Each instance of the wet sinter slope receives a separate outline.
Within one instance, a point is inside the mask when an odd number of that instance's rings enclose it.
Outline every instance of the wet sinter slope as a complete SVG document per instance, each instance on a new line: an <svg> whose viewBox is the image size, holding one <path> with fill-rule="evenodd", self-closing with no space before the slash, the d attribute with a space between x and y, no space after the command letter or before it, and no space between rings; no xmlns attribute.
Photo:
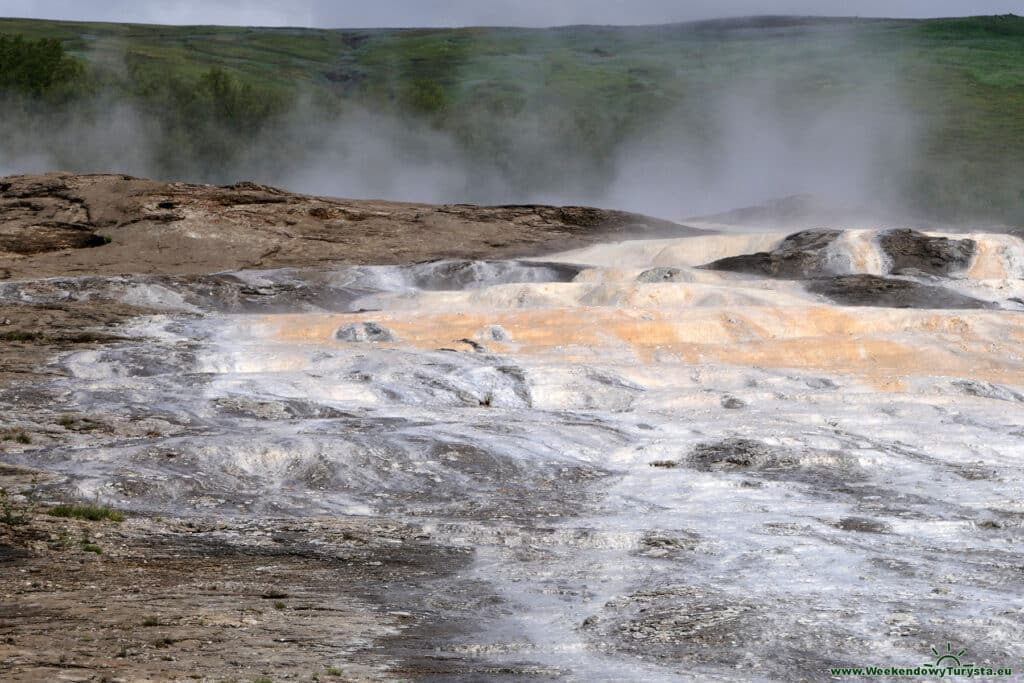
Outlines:
<svg viewBox="0 0 1024 683"><path fill-rule="evenodd" d="M51 448L22 458L66 476L58 487L136 510L190 515L271 518L354 515L415 525L427 540L471 549L471 559L452 570L366 590L374 600L410 615L383 644L396 678L490 680L528 676L541 680L825 680L834 666L919 666L947 642L967 650L970 662L995 668L1017 666L1024 651L1024 551L1024 244L1011 236L895 231L714 234L598 245L533 261L445 261L422 265L234 273L248 294L219 305L215 287L142 279L9 283L5 297L107 295L168 310L125 332L145 340L64 357L68 378L57 382L67 404L153 426L159 439L97 439L86 448Z"/></svg>

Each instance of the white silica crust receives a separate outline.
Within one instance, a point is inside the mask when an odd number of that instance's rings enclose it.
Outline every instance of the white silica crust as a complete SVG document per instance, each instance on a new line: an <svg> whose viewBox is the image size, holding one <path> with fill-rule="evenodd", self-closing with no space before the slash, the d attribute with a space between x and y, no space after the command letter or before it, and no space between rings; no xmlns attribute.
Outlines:
<svg viewBox="0 0 1024 683"><path fill-rule="evenodd" d="M754 233L601 245L542 260L585 267L556 281L523 266L480 264L471 280L439 289L410 282L453 282L451 272L349 269L335 281L366 290L347 312L212 315L156 338L161 348L89 351L64 360L75 400L98 409L141 404L192 427L187 435L49 454L45 463L72 476L81 492L137 508L258 515L364 514L419 523L434 537L475 547L475 560L458 578L491 592L492 607L472 610L475 628L432 644L436 652L501 665L527 662L566 680L825 680L830 666L920 666L935 645L958 643L977 664L1014 666L1024 653L1024 318L1009 304L998 310L840 307L793 282L699 269L710 260L774 248L785 234ZM1022 292L1019 239L974 234L980 246L975 262L947 285L993 303ZM889 268L870 230L845 234L828 249L836 274L886 274ZM424 588L444 612L444 582ZM171 328L163 317L151 319L154 330Z"/></svg>

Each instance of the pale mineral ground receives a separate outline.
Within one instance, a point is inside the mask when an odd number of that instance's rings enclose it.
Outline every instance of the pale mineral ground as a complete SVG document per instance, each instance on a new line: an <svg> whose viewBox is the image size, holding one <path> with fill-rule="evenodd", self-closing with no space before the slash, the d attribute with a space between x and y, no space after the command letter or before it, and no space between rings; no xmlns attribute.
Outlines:
<svg viewBox="0 0 1024 683"><path fill-rule="evenodd" d="M23 302L110 300L149 311L118 328L121 342L66 352L51 361L55 375L36 389L53 401L15 419L27 429L59 413L100 416L110 428L80 431L76 441L7 447L4 463L48 473L40 497L98 500L144 520L171 518L195 526L195 537L258 548L301 541L304 554L331 561L357 612L373 626L330 649L332 623L306 624L295 642L313 642L352 679L481 680L828 680L831 666L920 666L948 642L968 650L965 660L994 668L1020 665L1024 644L1024 241L1011 234L895 229L778 230L746 225L677 237L606 242L529 258L236 271L205 280L123 276L13 280L0 284L0 297ZM370 525L391 555L355 557L342 532L324 536L337 524ZM263 668L279 677L303 679L285 653ZM18 657L19 621L5 612L8 660ZM6 410L30 402L25 388L5 392ZM24 661L11 680L33 680Z"/></svg>

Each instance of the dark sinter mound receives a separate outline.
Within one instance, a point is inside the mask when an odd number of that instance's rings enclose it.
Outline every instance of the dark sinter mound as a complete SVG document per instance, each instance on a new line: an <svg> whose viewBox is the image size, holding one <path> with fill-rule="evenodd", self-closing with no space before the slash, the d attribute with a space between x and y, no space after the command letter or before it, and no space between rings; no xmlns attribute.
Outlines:
<svg viewBox="0 0 1024 683"><path fill-rule="evenodd" d="M780 278L799 279L819 277L831 274L825 259L825 251L842 232L835 230L809 230L795 233L785 238L780 245L771 251L724 258L705 265L704 268ZM932 275L949 275L967 267L978 249L974 240L935 237L910 229L886 231L878 236L879 245L892 263L891 273L911 272Z"/></svg>
<svg viewBox="0 0 1024 683"><path fill-rule="evenodd" d="M977 244L971 239L953 239L929 236L911 229L889 231L879 236L879 243L882 249L892 261L891 273L899 273L905 270L914 270L933 275L947 275L966 268L977 251Z"/></svg>
<svg viewBox="0 0 1024 683"><path fill-rule="evenodd" d="M785 238L780 245L770 252L761 252L724 258L702 266L702 268L735 272L786 279L800 279L818 276L825 273L823 253L842 233L837 230L809 230L793 234Z"/></svg>
<svg viewBox="0 0 1024 683"><path fill-rule="evenodd" d="M656 267L643 272L637 277L637 281L643 283L677 282L681 281L685 281L685 273L681 269L672 267Z"/></svg>
<svg viewBox="0 0 1024 683"><path fill-rule="evenodd" d="M580 265L543 262L519 261L443 260L409 266L403 269L411 285L424 290L458 290L470 287L480 287L506 283L533 282L570 282L585 268Z"/></svg>
<svg viewBox="0 0 1024 683"><path fill-rule="evenodd" d="M859 274L838 276L832 278L813 280L807 283L807 291L825 296L840 305L909 308L957 309L999 308L993 304L960 294L939 286L921 284L913 281Z"/></svg>

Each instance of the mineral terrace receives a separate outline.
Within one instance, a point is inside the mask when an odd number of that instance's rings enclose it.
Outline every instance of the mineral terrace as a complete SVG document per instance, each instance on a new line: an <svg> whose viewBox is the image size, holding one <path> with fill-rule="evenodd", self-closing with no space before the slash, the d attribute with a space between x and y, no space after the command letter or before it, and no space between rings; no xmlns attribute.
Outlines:
<svg viewBox="0 0 1024 683"><path fill-rule="evenodd" d="M0 561L0 679L12 681L331 680L816 681L838 666L918 666L946 642L963 647L978 666L1020 666L1024 637L1024 241L1011 232L921 225L776 225L747 212L741 225L716 222L713 231L621 212L577 207L421 205L306 197L247 183L226 187L167 184L124 177L54 174L0 179ZM65 519L47 514L58 503L84 500L122 510L124 522Z"/></svg>

